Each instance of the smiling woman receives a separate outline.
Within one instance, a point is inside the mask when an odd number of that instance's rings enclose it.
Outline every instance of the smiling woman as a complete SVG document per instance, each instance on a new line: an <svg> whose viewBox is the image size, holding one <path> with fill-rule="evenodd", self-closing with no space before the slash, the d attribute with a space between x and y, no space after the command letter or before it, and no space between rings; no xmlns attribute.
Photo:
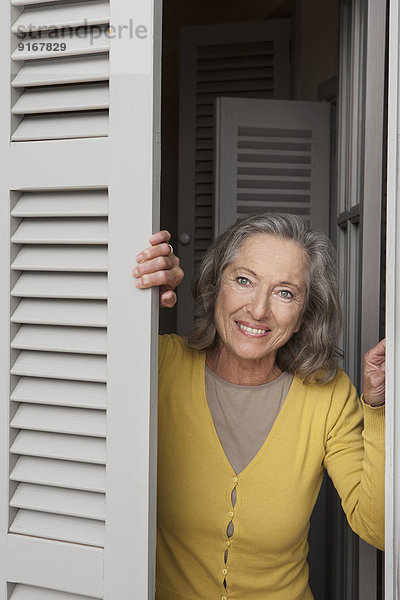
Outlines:
<svg viewBox="0 0 400 600"><path fill-rule="evenodd" d="M228 278L240 278L243 286L243 276L249 282L244 288L252 291L252 295L248 297L242 312L248 316L253 314L255 323L266 321L265 313L270 306L272 317L283 303L277 301L287 297L284 314L288 315L301 306L299 316L299 329L295 323L292 333L281 342L277 338L273 356L281 370L299 374L304 381L314 378L324 384L336 375L341 353L336 344L340 333L342 318L337 286L335 251L331 242L324 234L310 229L301 217L283 214L253 214L241 219L218 238L205 257L194 285L194 296L200 311L189 344L199 350L215 351L220 341L220 332L216 324L217 313L214 308L226 302L221 298L226 292L229 297L234 289L228 287ZM272 332L279 335L279 327Z"/></svg>
<svg viewBox="0 0 400 600"><path fill-rule="evenodd" d="M384 342L369 351L365 363L364 392L360 403L353 385L338 365L340 353L336 345L341 319L336 282L334 249L325 235L312 231L299 216L255 213L240 220L217 239L203 261L193 291L200 310L191 339L187 340L174 335L160 336L159 389L157 600L208 600L212 598L254 600L311 600L313 596L308 584L307 543L310 516L321 485L324 467L335 484L351 527L366 541L382 549L384 542ZM147 284L170 277L177 283L176 262L170 259L161 270L155 256L169 253L162 242L142 252L136 276L147 273Z"/></svg>

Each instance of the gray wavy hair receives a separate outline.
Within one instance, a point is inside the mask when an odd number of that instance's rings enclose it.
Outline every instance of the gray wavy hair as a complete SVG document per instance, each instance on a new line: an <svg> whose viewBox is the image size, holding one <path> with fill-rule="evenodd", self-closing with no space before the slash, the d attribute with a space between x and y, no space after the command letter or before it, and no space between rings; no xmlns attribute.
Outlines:
<svg viewBox="0 0 400 600"><path fill-rule="evenodd" d="M188 340L189 345L195 349L206 350L218 347L219 337L214 320L214 310L224 270L236 257L241 246L246 239L255 234L264 233L297 242L304 249L308 263L306 279L306 294L301 327L284 346L278 349L276 359L280 369L299 376L305 383L312 381L323 384L333 380L338 370L338 361L343 356L337 344L342 324L342 314L337 284L336 254L333 244L325 234L311 229L305 220L297 215L274 213L252 213L241 218L217 238L205 255L193 284L193 295L198 309L192 334Z"/></svg>

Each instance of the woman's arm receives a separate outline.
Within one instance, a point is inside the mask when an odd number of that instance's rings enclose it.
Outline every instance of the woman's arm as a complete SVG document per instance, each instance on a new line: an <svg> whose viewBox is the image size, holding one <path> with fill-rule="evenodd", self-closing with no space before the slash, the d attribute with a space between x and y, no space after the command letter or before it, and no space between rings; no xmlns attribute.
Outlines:
<svg viewBox="0 0 400 600"><path fill-rule="evenodd" d="M175 305L177 299L174 290L181 282L184 276L183 270L180 267L180 263L179 258L174 255L172 247L169 243L171 236L168 231L164 230L152 235L149 239L151 245L143 250L136 256L137 265L132 271L132 275L136 278L135 284L138 288L143 289L159 286L160 290L160 306L171 308Z"/></svg>
<svg viewBox="0 0 400 600"><path fill-rule="evenodd" d="M336 387L332 403L324 464L342 500L342 505L352 529L366 541L380 549L384 549L384 521L385 513L384 490L385 448L385 341L383 340L367 352L364 358L364 391L361 405L358 401L355 390L345 375L340 378Z"/></svg>

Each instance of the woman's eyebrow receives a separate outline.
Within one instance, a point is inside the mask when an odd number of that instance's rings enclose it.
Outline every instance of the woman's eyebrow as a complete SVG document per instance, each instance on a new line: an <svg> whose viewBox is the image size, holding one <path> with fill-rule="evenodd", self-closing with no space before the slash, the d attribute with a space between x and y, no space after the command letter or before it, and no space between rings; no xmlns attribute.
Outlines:
<svg viewBox="0 0 400 600"><path fill-rule="evenodd" d="M246 271L248 273L254 276L254 277L258 277L258 275L253 271L247 267L243 266L237 266L239 267L235 267L234 272L235 273Z"/></svg>
<svg viewBox="0 0 400 600"><path fill-rule="evenodd" d="M281 281L279 285L286 285L290 286L294 288L296 288L297 291L299 291L302 289L299 286L292 282L282 281Z"/></svg>

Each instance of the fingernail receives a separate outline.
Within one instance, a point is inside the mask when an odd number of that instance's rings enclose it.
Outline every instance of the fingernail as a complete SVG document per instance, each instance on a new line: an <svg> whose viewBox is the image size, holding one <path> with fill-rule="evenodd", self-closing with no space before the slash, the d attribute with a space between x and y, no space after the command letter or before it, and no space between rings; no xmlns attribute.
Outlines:
<svg viewBox="0 0 400 600"><path fill-rule="evenodd" d="M135 282L135 284L137 288L141 288L142 286L142 284L141 279L137 279Z"/></svg>
<svg viewBox="0 0 400 600"><path fill-rule="evenodd" d="M142 262L144 258L142 253L138 254L136 257L136 261L140 263L141 262Z"/></svg>
<svg viewBox="0 0 400 600"><path fill-rule="evenodd" d="M136 279L139 275L138 270L136 269L135 268L132 272L132 274Z"/></svg>
<svg viewBox="0 0 400 600"><path fill-rule="evenodd" d="M153 234L149 239L149 241L157 241L158 238L159 240L159 234L157 233L155 234Z"/></svg>

